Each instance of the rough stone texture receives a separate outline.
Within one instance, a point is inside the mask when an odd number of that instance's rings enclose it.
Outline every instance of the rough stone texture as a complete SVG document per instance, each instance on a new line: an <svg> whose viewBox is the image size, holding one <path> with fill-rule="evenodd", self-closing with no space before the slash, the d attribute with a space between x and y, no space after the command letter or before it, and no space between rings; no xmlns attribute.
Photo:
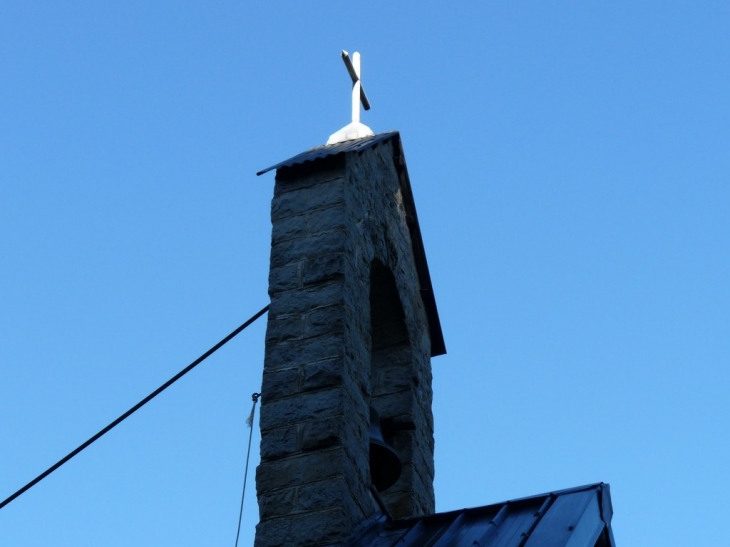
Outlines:
<svg viewBox="0 0 730 547"><path fill-rule="evenodd" d="M380 414L386 439L395 447L404 466L400 481L381 495L394 516L403 517L434 513L433 476L433 428L429 329L419 287L391 144L387 141L361 153L352 153L322 166L278 171L272 204L272 243L269 291L271 302L267 327L261 411L261 461L256 478L260 515L255 547L340 545L358 524L378 510L369 492L370 484L368 435L371 403Z"/></svg>

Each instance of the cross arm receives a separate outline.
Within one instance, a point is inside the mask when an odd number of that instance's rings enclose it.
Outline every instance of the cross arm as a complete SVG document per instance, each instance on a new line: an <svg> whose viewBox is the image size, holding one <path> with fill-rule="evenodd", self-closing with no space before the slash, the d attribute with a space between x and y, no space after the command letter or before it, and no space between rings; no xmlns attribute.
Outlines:
<svg viewBox="0 0 730 547"><path fill-rule="evenodd" d="M343 61L352 80L353 84L354 84L360 80L360 77L351 60L347 51L342 50L342 57ZM364 89L361 83L360 90L360 99L364 109L369 110L371 106L367 97Z"/></svg>

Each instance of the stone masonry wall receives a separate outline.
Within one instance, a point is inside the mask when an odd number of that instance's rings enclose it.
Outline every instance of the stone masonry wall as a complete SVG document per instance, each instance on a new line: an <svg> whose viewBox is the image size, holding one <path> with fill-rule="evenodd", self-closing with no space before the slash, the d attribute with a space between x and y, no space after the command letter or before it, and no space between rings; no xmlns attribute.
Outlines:
<svg viewBox="0 0 730 547"><path fill-rule="evenodd" d="M373 404L389 427L390 437L404 465L400 481L382 495L394 517L434 513L433 478L433 429L429 330L419 288L390 142L386 142L358 154L352 153L313 165L317 169L298 167L278 170L271 213L273 227L269 290L271 305L268 317L261 405L261 461L256 477L260 516L255 547L338 545L363 521L378 509L369 490L369 404ZM392 274L401 312L396 320L380 311L373 317L399 321L406 336L390 340L377 325L371 324L371 269L384 267Z"/></svg>

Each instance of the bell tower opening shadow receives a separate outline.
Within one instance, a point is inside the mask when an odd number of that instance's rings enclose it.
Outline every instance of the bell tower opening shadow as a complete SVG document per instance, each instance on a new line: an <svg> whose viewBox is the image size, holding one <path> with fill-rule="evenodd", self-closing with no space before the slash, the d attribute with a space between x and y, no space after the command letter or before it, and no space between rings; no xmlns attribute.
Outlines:
<svg viewBox="0 0 730 547"><path fill-rule="evenodd" d="M419 462L415 461L420 451L413 446L424 438L416 433L416 423L424 424L428 420L419 420L414 416L423 400L419 398L422 376L414 356L404 310L395 277L389 267L376 258L371 262L370 279L371 358L370 367L371 405L379 415L383 440L394 449L403 468L396 483L379 493L390 512L396 519L421 513L423 500L416 499L423 488L415 488L413 483L432 482L432 478L420 476ZM388 469L376 470L376 474L388 474ZM387 460L374 462L384 466L390 465ZM432 454L432 443L428 451Z"/></svg>

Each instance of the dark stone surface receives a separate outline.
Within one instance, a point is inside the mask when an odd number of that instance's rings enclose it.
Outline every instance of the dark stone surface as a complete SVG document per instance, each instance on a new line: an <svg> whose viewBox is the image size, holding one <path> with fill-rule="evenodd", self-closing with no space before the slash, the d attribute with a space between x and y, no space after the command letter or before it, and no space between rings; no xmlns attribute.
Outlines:
<svg viewBox="0 0 730 547"><path fill-rule="evenodd" d="M265 520L288 515L296 511L297 488L289 488L287 489L277 490L259 497L259 507L260 519Z"/></svg>
<svg viewBox="0 0 730 547"><path fill-rule="evenodd" d="M312 362L324 359L329 359L342 356L344 350L343 346L344 338L342 334L336 333L330 333L315 338L286 341L271 344L265 356L265 368L273 369L290 366L294 364Z"/></svg>
<svg viewBox="0 0 730 547"><path fill-rule="evenodd" d="M305 452L314 450L318 450L346 444L345 419L346 418L342 415L321 419L317 419L301 424L301 450Z"/></svg>
<svg viewBox="0 0 730 547"><path fill-rule="evenodd" d="M343 470L347 466L349 461L343 449L336 448L292 456L287 458L261 462L257 469L256 474L257 491L261 494L340 476Z"/></svg>
<svg viewBox="0 0 730 547"><path fill-rule="evenodd" d="M305 317L302 313L289 315L269 316L265 338L267 344L275 344L288 341L302 339L305 326Z"/></svg>
<svg viewBox="0 0 730 547"><path fill-rule="evenodd" d="M304 313L320 307L330 306L336 304L345 304L344 284L341 280L332 282L319 284L302 288L297 290L283 291L274 293L275 299L272 294L271 306L269 312L269 317L274 317L299 313Z"/></svg>
<svg viewBox="0 0 730 547"><path fill-rule="evenodd" d="M344 333L346 319L349 311L340 305L336 305L314 309L306 315L303 328L303 336L306 338L320 336L333 333L342 334Z"/></svg>
<svg viewBox="0 0 730 547"><path fill-rule="evenodd" d="M306 390L313 390L337 386L341 385L344 381L345 369L342 357L334 359L329 359L308 364L303 367L302 389Z"/></svg>
<svg viewBox="0 0 730 547"><path fill-rule="evenodd" d="M260 425L262 431L317 418L327 417L343 413L345 401L343 401L341 389L331 389L322 391L306 392L290 397L276 400L268 404L266 413L261 412Z"/></svg>
<svg viewBox="0 0 730 547"><path fill-rule="evenodd" d="M423 303L390 142L327 165L332 170L301 169L302 177L293 179L291 171L277 178L272 205L272 247L269 286L271 304L267 326L261 413L261 461L256 478L261 517L255 543L257 547L320 545L338 545L356 525L377 510L368 490L370 485L368 443L369 405L374 404L382 417L411 428L391 433L405 470L398 482L383 497L397 516L413 516L433 512L433 431L429 328Z"/></svg>
<svg viewBox="0 0 730 547"><path fill-rule="evenodd" d="M303 269L301 277L302 284L311 285L343 277L345 269L345 257L344 253L338 252L335 252L309 258L302 263Z"/></svg>
<svg viewBox="0 0 730 547"><path fill-rule="evenodd" d="M343 201L344 178L336 178L322 182L312 191L312 187L294 189L276 196L272 201L271 217L274 222L289 216L300 215L321 208L328 208Z"/></svg>
<svg viewBox="0 0 730 547"><path fill-rule="evenodd" d="M344 162L340 161L332 165L325 164L313 170L308 170L306 174L300 174L294 178L292 170L286 170L284 177L280 176L283 173L277 173L277 183L274 188L274 196L278 197L285 193L315 186L332 181L343 178L344 174Z"/></svg>
<svg viewBox="0 0 730 547"><path fill-rule="evenodd" d="M301 380L300 379L301 374L299 368L287 368L276 370L265 370L262 382L262 400L269 402L273 401L278 398L285 397L299 393Z"/></svg>
<svg viewBox="0 0 730 547"><path fill-rule="evenodd" d="M351 519L345 510L338 508L325 511L301 513L278 518L263 520L257 525L254 547L270 547L315 546L324 547L328 545L338 545L342 538L347 536L352 528Z"/></svg>
<svg viewBox="0 0 730 547"><path fill-rule="evenodd" d="M272 429L267 432L267 443L261 447L261 459L269 461L296 454L300 448L298 429L296 425Z"/></svg>
<svg viewBox="0 0 730 547"><path fill-rule="evenodd" d="M302 262L295 262L276 268L271 268L269 272L269 293L276 293L301 287L302 283Z"/></svg>
<svg viewBox="0 0 730 547"><path fill-rule="evenodd" d="M342 230L326 232L289 240L274 244L272 247L271 258L271 267L277 267L292 263L300 262L303 260L339 252L344 246L346 235Z"/></svg>

